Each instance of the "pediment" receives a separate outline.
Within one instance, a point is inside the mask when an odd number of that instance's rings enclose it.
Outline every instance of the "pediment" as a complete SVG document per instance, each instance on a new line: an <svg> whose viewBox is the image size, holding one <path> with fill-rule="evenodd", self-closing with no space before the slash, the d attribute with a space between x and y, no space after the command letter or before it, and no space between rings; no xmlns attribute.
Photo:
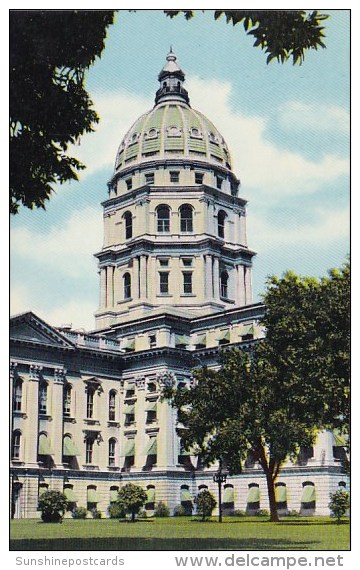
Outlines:
<svg viewBox="0 0 360 570"><path fill-rule="evenodd" d="M20 340L62 347L73 347L73 344L54 328L49 325L44 321L31 312L30 312L12 317L10 321L10 339L15 340Z"/></svg>

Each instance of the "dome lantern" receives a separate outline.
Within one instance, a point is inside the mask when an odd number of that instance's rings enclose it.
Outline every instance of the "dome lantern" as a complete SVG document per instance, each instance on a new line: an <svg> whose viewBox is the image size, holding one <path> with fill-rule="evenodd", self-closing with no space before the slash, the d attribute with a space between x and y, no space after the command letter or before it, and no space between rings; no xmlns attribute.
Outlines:
<svg viewBox="0 0 360 570"><path fill-rule="evenodd" d="M166 63L158 75L158 79L160 83L160 87L156 93L155 102L156 106L159 102L175 100L184 102L190 106L189 98L187 90L183 86L185 79L185 75L181 68L178 65L176 56L173 52L171 46L166 58Z"/></svg>

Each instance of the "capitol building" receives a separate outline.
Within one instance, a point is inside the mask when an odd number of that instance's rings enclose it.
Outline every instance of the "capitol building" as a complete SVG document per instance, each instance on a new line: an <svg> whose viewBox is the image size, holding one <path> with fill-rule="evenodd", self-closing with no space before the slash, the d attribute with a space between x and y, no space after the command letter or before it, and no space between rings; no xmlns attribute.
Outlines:
<svg viewBox="0 0 360 570"><path fill-rule="evenodd" d="M120 487L129 482L142 486L147 492L146 512L151 517L159 501L166 503L172 513L180 504L190 513L195 496L206 487L216 495L217 486L212 480L218 465L205 469L198 458L183 449L177 431L177 413L161 396L162 388L170 379L179 386L189 386L194 369L204 366L218 368L220 351L227 347L248 349L265 335L261 323L265 307L252 299L252 268L255 252L248 246L246 226L246 199L240 196L240 181L232 169L230 152L222 135L208 118L191 107L184 74L171 50L159 75L154 107L136 120L125 135L117 151L113 173L104 191L103 211L104 237L102 249L94 254L98 261L100 297L93 330L86 333L66 327L54 328L30 311L12 317L10 330L11 428L11 518L40 518L37 499L44 491L52 489L65 492L72 509L76 506L99 510L105 516ZM347 478L341 467L345 443L331 432L322 432L313 447L302 450L297 463L285 463L276 485L276 496L282 513L296 510L306 514L328 514L329 493L347 486ZM239 509L251 513L268 508L266 480L262 470L249 454L242 474L228 476L223 492L223 513L230 514Z"/></svg>

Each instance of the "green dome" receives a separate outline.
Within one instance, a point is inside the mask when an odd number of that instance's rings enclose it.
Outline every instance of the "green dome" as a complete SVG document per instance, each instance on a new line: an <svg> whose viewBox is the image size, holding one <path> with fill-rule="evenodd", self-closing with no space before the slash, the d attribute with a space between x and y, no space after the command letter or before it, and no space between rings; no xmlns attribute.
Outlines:
<svg viewBox="0 0 360 570"><path fill-rule="evenodd" d="M171 50L167 57L167 62L158 77L161 86L156 93L154 108L140 117L133 125L127 133L121 143L116 157L115 174L119 173L123 170L147 161L162 161L172 159L182 159L206 162L208 164L221 166L226 169L231 170L230 156L227 145L222 136L210 120L201 113L191 108L187 91L183 85L185 75L176 62L176 57Z"/></svg>
<svg viewBox="0 0 360 570"><path fill-rule="evenodd" d="M142 163L148 159L154 160L185 157L183 158L201 160L231 169L230 158L228 148L222 136L212 123L204 115L181 102L173 101L158 104L150 111L139 118L126 134L120 146L117 156L115 168L117 172L135 163Z"/></svg>

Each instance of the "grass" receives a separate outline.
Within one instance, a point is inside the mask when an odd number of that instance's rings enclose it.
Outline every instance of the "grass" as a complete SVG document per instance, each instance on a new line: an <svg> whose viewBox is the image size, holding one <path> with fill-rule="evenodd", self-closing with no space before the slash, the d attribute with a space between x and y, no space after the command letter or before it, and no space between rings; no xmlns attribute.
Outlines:
<svg viewBox="0 0 360 570"><path fill-rule="evenodd" d="M10 550L17 551L50 551L54 550L65 551L79 550L94 551L117 551L160 550L164 551L203 550L350 550L350 526L348 521L338 524L328 517L297 518L285 519L278 523L269 523L267 518L225 517L220 525L215 517L204 523L192 517L163 518L139 520L135 523L121 522L111 519L95 520L91 519L81 520L65 519L62 524L43 523L42 521L25 519L10 521Z"/></svg>

